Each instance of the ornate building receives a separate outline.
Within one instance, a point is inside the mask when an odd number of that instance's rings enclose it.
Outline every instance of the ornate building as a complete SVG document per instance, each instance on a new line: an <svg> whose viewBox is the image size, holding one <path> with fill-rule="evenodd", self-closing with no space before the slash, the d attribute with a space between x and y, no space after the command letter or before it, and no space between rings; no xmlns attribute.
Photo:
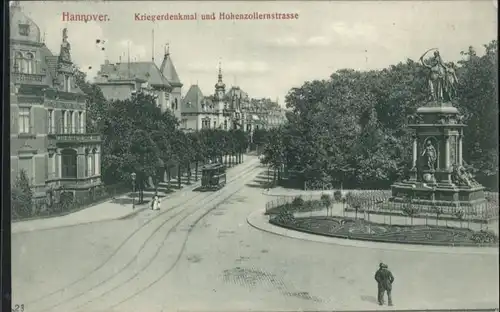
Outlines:
<svg viewBox="0 0 500 312"><path fill-rule="evenodd" d="M160 69L153 61L145 62L119 62L112 65L108 60L101 67L95 80L95 84L100 87L106 99L111 100L124 100L129 98L134 93L139 91L154 94L157 99L157 105L161 107L163 112L169 108L180 121L181 117L181 94L182 86L176 70L171 58L168 47L166 47L164 57Z"/></svg>
<svg viewBox="0 0 500 312"><path fill-rule="evenodd" d="M86 133L86 98L82 91L76 86L74 76L74 65L71 59L68 31L64 28L59 55L54 55L41 40L39 27L23 13L19 1L14 1L10 11L10 31L11 77L10 88L11 122L11 179L14 183L21 170L25 172L33 188L35 197L58 195L62 189L74 196L87 195L100 185L100 162L101 140L99 135Z"/></svg>
<svg viewBox="0 0 500 312"><path fill-rule="evenodd" d="M242 109L247 117L245 121L247 129L255 130L260 128L269 129L280 126L286 122L285 110L280 107L277 102L274 102L269 99L251 99Z"/></svg>
<svg viewBox="0 0 500 312"><path fill-rule="evenodd" d="M182 113L181 128L192 131L208 128L216 128L228 130L233 129L244 129L243 126L244 117L241 110L242 102L248 101L248 95L241 91L240 93L233 91L240 88L234 87L226 94L226 86L223 81L222 70L219 64L218 82L215 85L215 91L213 95L209 96L204 96L198 85L192 85L183 99L182 104Z"/></svg>

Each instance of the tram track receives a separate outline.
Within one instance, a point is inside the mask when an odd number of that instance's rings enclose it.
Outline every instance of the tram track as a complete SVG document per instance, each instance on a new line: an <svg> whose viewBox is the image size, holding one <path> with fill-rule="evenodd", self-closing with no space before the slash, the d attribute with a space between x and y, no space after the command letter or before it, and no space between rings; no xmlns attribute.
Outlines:
<svg viewBox="0 0 500 312"><path fill-rule="evenodd" d="M156 252L154 256L150 258L148 264L123 283L116 285L113 289L101 294L98 298L102 298L111 295L113 292L126 285L136 278L143 276L143 274L147 269L154 276L153 280L134 292L127 296L117 295L120 297L126 297L118 301L106 309L114 308L140 295L159 282L173 270L181 258L183 254L190 235L198 223L211 212L218 208L219 204L225 201L242 189L248 180L249 177L253 178L252 172L247 172L241 184L236 188L231 190L227 190L224 195L219 194L219 196L212 199L207 203L203 204L214 205L206 211L202 211L202 207L195 207L184 216L170 228ZM157 259L160 252L165 250L163 248L168 238L176 231L180 224L188 218L198 212L203 212L190 224L186 235L182 241L180 249L177 253L173 262L170 266L159 275L157 273L162 271L150 269L153 263L153 261ZM84 308L94 302L92 299L86 303L80 306L78 306L76 311L85 311L102 309L101 305L90 308ZM112 298L106 297L107 301L116 301Z"/></svg>
<svg viewBox="0 0 500 312"><path fill-rule="evenodd" d="M79 299L88 294L93 290L101 288L130 267L136 261L143 251L156 235L170 222L194 205L198 206L200 201L206 202L209 199L211 203L219 198L221 194L225 189L222 190L215 193L201 193L179 203L164 211L150 219L132 232L113 252L105 261L82 277L50 293L31 301L31 303L38 303L34 306L40 307L40 311L51 311L56 308L66 305ZM132 259L118 270L111 270L117 266L110 263L114 260L118 261L122 259L118 255L120 251L126 249L127 245L134 245L134 239L138 239L139 249L134 252ZM240 170L242 171L235 172L235 177L228 180L229 183L245 177L252 173L258 163L257 161L252 161ZM57 297L64 297L70 293L70 297L59 301L55 304L49 304L51 300ZM196 212L198 208L177 222L175 227L188 217ZM115 287L104 294L112 292L119 287ZM165 237L163 243L172 231L170 230ZM151 263L157 255L158 251L150 260ZM138 274L123 283L133 280ZM103 274L110 271L114 271L110 274ZM176 212L172 215L167 215L174 212ZM181 207L179 211L176 210Z"/></svg>

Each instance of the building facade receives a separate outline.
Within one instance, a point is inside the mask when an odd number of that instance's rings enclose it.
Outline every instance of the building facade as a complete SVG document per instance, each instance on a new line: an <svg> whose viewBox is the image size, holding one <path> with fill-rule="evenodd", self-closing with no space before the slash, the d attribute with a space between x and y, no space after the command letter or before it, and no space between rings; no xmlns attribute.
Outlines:
<svg viewBox="0 0 500 312"><path fill-rule="evenodd" d="M182 85L172 61L168 48L166 48L163 60L160 69L153 61L147 62L120 62L113 64L107 61L102 65L95 79L95 84L101 88L104 96L107 100L122 100L129 99L135 92L144 92L152 94L156 97L157 105L161 108L163 112L169 109L181 121L181 99Z"/></svg>
<svg viewBox="0 0 500 312"><path fill-rule="evenodd" d="M242 108L245 113L246 119L246 123L248 128L254 130L261 128L265 129L269 129L277 127L285 123L286 119L285 110L280 107L277 102L274 102L269 99L252 99Z"/></svg>
<svg viewBox="0 0 500 312"><path fill-rule="evenodd" d="M23 13L19 2L15 1L11 6L10 15L11 32L10 37L11 74L10 89L11 121L10 125L11 135L11 179L13 183L19 175L21 170L25 172L33 188L35 198L58 196L63 190L74 198L92 191L101 184L100 176L101 140L99 135L86 133L86 96L76 85L74 77L75 68L71 58L71 46L68 40L68 30L64 28L59 55L54 55L41 40L39 27Z"/></svg>
<svg viewBox="0 0 500 312"><path fill-rule="evenodd" d="M192 85L183 99L181 116L182 114L181 128L190 131L194 131L202 129L213 128L228 130L233 129L244 129L244 123L245 117L242 112L241 108L248 99L248 95L237 87L232 87L226 94L226 86L223 80L221 65L219 65L218 79L214 87L214 95L204 96L198 85Z"/></svg>

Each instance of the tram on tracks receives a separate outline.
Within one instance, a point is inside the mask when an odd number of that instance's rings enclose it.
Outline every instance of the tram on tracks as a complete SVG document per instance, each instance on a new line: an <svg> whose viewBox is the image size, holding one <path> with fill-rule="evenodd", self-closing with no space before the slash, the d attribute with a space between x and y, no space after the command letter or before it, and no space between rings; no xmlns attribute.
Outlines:
<svg viewBox="0 0 500 312"><path fill-rule="evenodd" d="M215 191L220 189L225 186L227 181L226 176L226 169L225 165L216 163L218 164L208 164L204 165L201 169L202 174L201 181L201 189L208 191Z"/></svg>

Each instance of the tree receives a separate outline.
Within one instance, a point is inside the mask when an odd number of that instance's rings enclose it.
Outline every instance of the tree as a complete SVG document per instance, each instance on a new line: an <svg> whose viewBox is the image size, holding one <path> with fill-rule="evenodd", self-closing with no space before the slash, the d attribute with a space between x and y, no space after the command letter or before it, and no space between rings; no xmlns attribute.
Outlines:
<svg viewBox="0 0 500 312"><path fill-rule="evenodd" d="M135 172L136 174L136 185L139 192L139 203L143 203L143 192L147 185L149 177L155 177L159 166L160 152L147 132L143 130L138 130L131 136L131 142L127 161L127 165L130 173ZM157 181L154 181L155 185L157 185Z"/></svg>
<svg viewBox="0 0 500 312"><path fill-rule="evenodd" d="M101 89L96 85L91 83L86 80L86 74L80 70L77 69L74 76L76 85L86 96L86 122L87 132L92 133L100 133L104 122L106 117L106 111L108 107L108 102L105 98L103 94Z"/></svg>
<svg viewBox="0 0 500 312"><path fill-rule="evenodd" d="M332 74L328 80L306 82L300 87L291 89L286 98L286 105L291 110L287 114L288 123L279 132L279 139L270 135L266 136L264 146L264 161L269 164L277 161L279 155L284 156L283 162L287 169L296 171L302 180L312 184L324 185L329 182L355 188L368 188L388 186L395 180L406 175L411 164L411 139L407 125L407 117L427 102L428 96L425 68L415 61L409 59L384 69L362 72L344 68ZM477 171L476 175L481 182L492 188L498 189L497 181L498 165L497 137L491 134L498 132L497 73L497 60L498 54L497 41L485 45L485 55L479 56L472 47L463 54L466 59L457 63L457 74L459 78L459 92L453 104L465 115L465 138L463 143L464 159L468 160ZM259 134L254 134L260 141Z"/></svg>
<svg viewBox="0 0 500 312"><path fill-rule="evenodd" d="M323 205L324 205L327 210L327 214L328 216L328 211L330 208L332 204L332 198L327 194L322 194L321 197L321 201Z"/></svg>

